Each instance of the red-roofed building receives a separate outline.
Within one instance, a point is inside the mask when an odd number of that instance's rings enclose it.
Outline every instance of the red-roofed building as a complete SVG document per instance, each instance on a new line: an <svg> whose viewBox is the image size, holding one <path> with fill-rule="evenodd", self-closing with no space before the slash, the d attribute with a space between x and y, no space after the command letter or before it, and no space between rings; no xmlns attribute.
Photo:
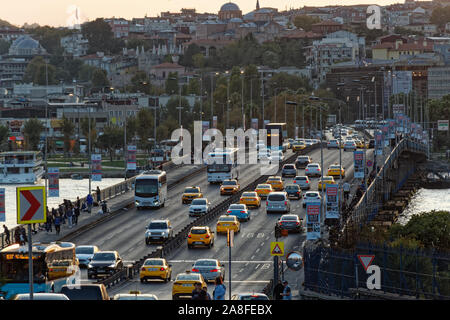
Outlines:
<svg viewBox="0 0 450 320"><path fill-rule="evenodd" d="M312 32L322 34L327 34L335 32L343 29L343 25L339 23L334 21L329 20L327 21L322 21L318 23L312 25Z"/></svg>

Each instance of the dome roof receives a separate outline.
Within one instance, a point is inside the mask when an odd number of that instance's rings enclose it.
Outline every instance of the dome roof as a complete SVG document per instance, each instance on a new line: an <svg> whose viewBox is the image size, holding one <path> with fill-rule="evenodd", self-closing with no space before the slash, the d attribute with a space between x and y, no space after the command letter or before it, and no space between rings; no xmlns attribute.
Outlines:
<svg viewBox="0 0 450 320"><path fill-rule="evenodd" d="M238 18L233 18L228 22L235 23L241 23L244 21L242 19Z"/></svg>
<svg viewBox="0 0 450 320"><path fill-rule="evenodd" d="M34 49L39 48L39 42L35 40L28 36L21 36L13 42L12 47L14 47L20 49Z"/></svg>
<svg viewBox="0 0 450 320"><path fill-rule="evenodd" d="M223 5L222 6L220 10L221 11L240 11L239 7L235 4L231 2L227 3Z"/></svg>

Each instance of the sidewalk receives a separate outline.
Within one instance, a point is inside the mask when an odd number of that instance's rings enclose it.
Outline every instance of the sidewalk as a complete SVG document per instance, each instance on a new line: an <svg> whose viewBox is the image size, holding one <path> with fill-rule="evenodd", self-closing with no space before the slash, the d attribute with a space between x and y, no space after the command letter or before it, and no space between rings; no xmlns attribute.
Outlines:
<svg viewBox="0 0 450 320"><path fill-rule="evenodd" d="M134 189L127 192L107 200L107 204L111 211L111 214L99 214L100 206L92 207L92 212L90 213L82 211L78 219L78 224L69 229L67 220L65 225L62 224L60 230L60 234L56 236L56 232L54 226L52 226L52 232L48 233L44 230L38 230L37 234L32 235L33 242L37 242L46 243L54 241L58 241L69 235L69 234L82 228L85 228L101 219L115 215L119 213L123 210L127 210L125 207L133 204L134 200ZM187 175L194 170L201 167L197 165L194 166L190 165L186 165L167 172L168 184L178 180Z"/></svg>

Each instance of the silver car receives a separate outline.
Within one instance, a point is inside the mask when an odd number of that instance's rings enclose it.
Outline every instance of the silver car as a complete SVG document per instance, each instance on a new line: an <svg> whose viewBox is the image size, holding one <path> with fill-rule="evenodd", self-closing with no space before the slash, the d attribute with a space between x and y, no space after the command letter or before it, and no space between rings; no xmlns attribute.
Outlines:
<svg viewBox="0 0 450 320"><path fill-rule="evenodd" d="M309 177L310 176L321 176L321 168L319 164L317 163L309 163L305 169L305 175Z"/></svg>
<svg viewBox="0 0 450 320"><path fill-rule="evenodd" d="M197 259L192 266L192 273L200 273L203 277L206 282L213 282L216 278L220 276L224 279L225 277L225 273L224 264L221 264L219 260L215 259Z"/></svg>
<svg viewBox="0 0 450 320"><path fill-rule="evenodd" d="M82 245L76 247L75 252L76 256L79 261L79 266L82 267L82 266L87 267L95 253L99 252L100 251L98 247L93 245Z"/></svg>
<svg viewBox="0 0 450 320"><path fill-rule="evenodd" d="M306 208L306 205L309 203L316 203L321 201L321 197L319 192L317 191L309 191L305 193L303 197L303 204L302 202L303 208Z"/></svg>
<svg viewBox="0 0 450 320"><path fill-rule="evenodd" d="M298 184L302 190L309 190L310 188L310 182L308 176L296 176L293 181L294 184Z"/></svg>
<svg viewBox="0 0 450 320"><path fill-rule="evenodd" d="M294 164L284 164L282 170L282 177L291 176L296 176L297 172L297 170Z"/></svg>
<svg viewBox="0 0 450 320"><path fill-rule="evenodd" d="M192 200L191 204L189 208L189 216L196 216L208 213L210 209L210 202L205 198L199 198Z"/></svg>
<svg viewBox="0 0 450 320"><path fill-rule="evenodd" d="M154 220L150 222L150 223L147 227L145 233L145 242L148 246L151 242L158 242L158 241L162 242L169 239L173 236L173 230L171 224L169 220Z"/></svg>
<svg viewBox="0 0 450 320"><path fill-rule="evenodd" d="M286 213L290 212L290 201L286 192L273 192L268 195L266 205L266 211L267 213L276 212L281 212Z"/></svg>

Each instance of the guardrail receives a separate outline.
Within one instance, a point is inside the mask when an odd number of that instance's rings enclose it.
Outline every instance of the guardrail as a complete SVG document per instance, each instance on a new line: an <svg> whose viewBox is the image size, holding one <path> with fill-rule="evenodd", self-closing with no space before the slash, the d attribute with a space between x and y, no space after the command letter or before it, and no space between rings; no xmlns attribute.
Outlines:
<svg viewBox="0 0 450 320"><path fill-rule="evenodd" d="M378 212L379 206L376 204L381 202L386 199L380 198L376 200L377 190L384 190L383 184L386 171L392 167L393 163L404 150L409 150L409 151L425 153L426 154L427 150L426 146L422 144L405 138L400 141L391 152L374 179L355 206L348 222L353 224L362 226L366 223L369 217L374 215Z"/></svg>
<svg viewBox="0 0 450 320"><path fill-rule="evenodd" d="M111 276L97 281L97 283L103 284L107 287L110 287L118 283L116 279L124 279L131 278L138 273L145 260L149 258L162 257L169 254L175 249L178 248L185 242L191 227L204 225L214 219L225 211L226 211L230 204L237 202L240 198L243 192L254 190L258 184L265 182L268 176L266 175L262 175L254 181L250 183L235 194L222 201L216 205L206 214L197 218L182 229L171 239L165 242L154 251L136 261L130 266L122 270L117 272ZM309 146L280 163L280 167L295 160L298 155L302 155L320 147L320 144Z"/></svg>

